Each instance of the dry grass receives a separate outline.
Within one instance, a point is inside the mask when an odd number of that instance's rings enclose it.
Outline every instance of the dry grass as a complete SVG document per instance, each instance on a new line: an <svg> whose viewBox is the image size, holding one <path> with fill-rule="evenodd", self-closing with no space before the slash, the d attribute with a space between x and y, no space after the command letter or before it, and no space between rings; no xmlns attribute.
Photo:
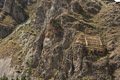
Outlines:
<svg viewBox="0 0 120 80"><path fill-rule="evenodd" d="M8 16L6 16L4 20L1 22L9 27L13 26L13 22L14 24L15 22L12 17ZM6 23L7 23L7 24L6 25Z"/></svg>
<svg viewBox="0 0 120 80"><path fill-rule="evenodd" d="M0 58L8 57L9 56L16 53L19 49L19 46L18 45L11 42L9 42L5 44L0 44Z"/></svg>

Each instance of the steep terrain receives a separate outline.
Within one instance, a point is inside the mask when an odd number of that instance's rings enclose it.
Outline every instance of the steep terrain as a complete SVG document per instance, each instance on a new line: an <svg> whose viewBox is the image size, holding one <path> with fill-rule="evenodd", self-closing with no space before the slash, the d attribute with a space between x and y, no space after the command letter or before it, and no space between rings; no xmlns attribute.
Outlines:
<svg viewBox="0 0 120 80"><path fill-rule="evenodd" d="M10 79L13 78L23 78L27 80L31 79L32 80L120 80L120 59L119 61L120 52L120 4L115 2L112 0L9 0L1 0L0 3L1 12L0 21L0 61L0 77L4 76L4 75Z"/></svg>

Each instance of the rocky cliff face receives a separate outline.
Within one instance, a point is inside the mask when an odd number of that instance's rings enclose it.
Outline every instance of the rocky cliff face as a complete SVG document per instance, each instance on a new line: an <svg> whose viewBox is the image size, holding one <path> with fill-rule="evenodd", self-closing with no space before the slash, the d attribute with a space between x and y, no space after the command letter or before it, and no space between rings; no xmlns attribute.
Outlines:
<svg viewBox="0 0 120 80"><path fill-rule="evenodd" d="M24 6L21 2L23 1L11 0L1 0L0 3L0 9L1 7L0 16L0 31L1 29L0 34L1 32L0 38L3 38L10 34L13 30L16 25L21 23L25 21L28 17L25 11Z"/></svg>
<svg viewBox="0 0 120 80"><path fill-rule="evenodd" d="M5 36L1 35L1 40L0 49L0 61L1 65L0 70L4 72L0 74L0 76L6 75L7 77L12 78L20 77L28 79L30 78L33 80L91 80L119 80L120 76L119 72L120 68L119 57L120 49L119 51L120 46L119 41L120 43L120 25L119 21L120 15L120 7L119 3L114 2L114 0L13 0L9 1L9 0L1 1L0 7L3 7L1 14L4 19L1 19L1 34L5 33L4 34ZM11 24L15 26L11 28L6 25L3 25L5 17L8 17L14 21ZM9 33L5 30L12 31ZM7 67L2 67L2 66L6 66Z"/></svg>

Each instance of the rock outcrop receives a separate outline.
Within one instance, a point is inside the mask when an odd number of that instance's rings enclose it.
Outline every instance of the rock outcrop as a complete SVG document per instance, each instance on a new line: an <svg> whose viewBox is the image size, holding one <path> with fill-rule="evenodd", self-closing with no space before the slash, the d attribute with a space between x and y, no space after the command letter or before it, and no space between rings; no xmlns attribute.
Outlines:
<svg viewBox="0 0 120 80"><path fill-rule="evenodd" d="M120 5L112 0L16 0L10 1L6 0L3 8L6 13L14 19L14 22L19 23L23 22L27 19L25 9L27 7L34 11L32 15L28 12L31 16L29 17L28 21L20 25L13 31L11 30L12 33L9 36L5 35L7 37L5 38L1 35L4 39L4 42L2 39L0 46L0 58L6 58L9 56L11 59L10 67L9 68L13 69L11 73L14 77L14 78L19 77L23 77L27 79L37 80L41 79L46 80L119 80L119 76L120 76L119 72L120 68L119 57L120 49L119 51L120 46L119 41L120 43L120 26L119 21ZM15 1L16 1L20 4L18 6ZM7 73L6 76L11 78ZM7 28L1 28L2 30ZM7 50L2 48L6 48L7 46ZM0 76L4 74L3 72ZM2 0L0 3L3 3ZM36 9L36 11L33 10ZM5 31L0 31L3 32Z"/></svg>
<svg viewBox="0 0 120 80"><path fill-rule="evenodd" d="M1 14L0 18L0 22L1 24L6 26L7 27L10 27L8 29L6 28L6 30L4 29L0 29L3 31L0 32L2 36L3 34L3 37L7 37L5 36L9 34L12 32L16 25L21 23L27 20L28 16L26 12L25 11L24 3L25 4L27 3L25 1L13 0L1 0L0 5L1 9L0 14ZM7 31L9 33L3 33ZM3 26L0 27L5 28ZM2 38L1 36L0 38Z"/></svg>

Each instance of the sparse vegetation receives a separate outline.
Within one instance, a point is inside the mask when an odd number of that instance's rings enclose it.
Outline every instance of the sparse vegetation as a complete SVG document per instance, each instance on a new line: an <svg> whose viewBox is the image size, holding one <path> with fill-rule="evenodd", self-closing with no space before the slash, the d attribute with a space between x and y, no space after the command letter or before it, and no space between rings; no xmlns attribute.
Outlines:
<svg viewBox="0 0 120 80"><path fill-rule="evenodd" d="M35 31L31 29L29 33L31 33L29 34L35 36L36 35Z"/></svg>
<svg viewBox="0 0 120 80"><path fill-rule="evenodd" d="M40 80L45 80L42 78L40 78Z"/></svg>
<svg viewBox="0 0 120 80"><path fill-rule="evenodd" d="M58 0L60 1L51 0L13 0L13 4L10 0L3 8L0 8L0 24L2 34L1 36L8 33L8 35L0 38L0 52L1 64L4 63L2 69L0 71L5 68L9 73L8 69L11 69L10 73L12 73L12 68L16 67L15 70L21 77L15 79L18 80L31 80L32 77L36 78L40 80L55 80L61 78L65 80L70 79L79 80L77 79L86 80L99 79L104 78L104 80L113 80L108 76L112 76L116 78L119 77L118 72L115 71L119 69L119 57L120 47L119 43L120 43L119 35L120 31L119 22L119 8L118 4L114 3L110 3L111 0L97 0ZM6 69L4 61L8 58L10 58L9 63L10 67ZM8 80L7 76L3 76L0 80ZM25 19L27 15L29 15L29 19ZM104 44L102 40L107 40ZM5 6L8 11L1 9L5 9ZM108 55L108 51L112 51ZM5 0L5 4L8 0ZM1 0L0 2L0 7L1 7ZM106 55L109 56L106 59ZM10 5L10 10L8 6ZM109 69L113 69L112 71ZM25 5L24 2L25 1ZM105 48L104 45L105 44Z"/></svg>
<svg viewBox="0 0 120 80"><path fill-rule="evenodd" d="M31 52L30 57L33 57L33 54Z"/></svg>
<svg viewBox="0 0 120 80"><path fill-rule="evenodd" d="M14 37L10 37L9 40L12 40L13 38Z"/></svg>
<svg viewBox="0 0 120 80"><path fill-rule="evenodd" d="M41 30L39 29L36 31L41 32Z"/></svg>
<svg viewBox="0 0 120 80"><path fill-rule="evenodd" d="M22 75L21 80L26 80L26 76L24 75Z"/></svg>
<svg viewBox="0 0 120 80"><path fill-rule="evenodd" d="M14 41L12 41L10 42L14 45L18 44Z"/></svg>
<svg viewBox="0 0 120 80"><path fill-rule="evenodd" d="M29 65L29 63L30 62L26 61L26 65Z"/></svg>
<svg viewBox="0 0 120 80"><path fill-rule="evenodd" d="M0 38L0 44L2 42L2 38Z"/></svg>
<svg viewBox="0 0 120 80"><path fill-rule="evenodd" d="M21 56L19 56L18 59L19 62L23 61L21 60Z"/></svg>
<svg viewBox="0 0 120 80"><path fill-rule="evenodd" d="M0 80L8 80L8 76L7 78L4 74L4 76L0 78Z"/></svg>
<svg viewBox="0 0 120 80"><path fill-rule="evenodd" d="M82 80L90 80L90 77L88 76L84 77L83 76Z"/></svg>

